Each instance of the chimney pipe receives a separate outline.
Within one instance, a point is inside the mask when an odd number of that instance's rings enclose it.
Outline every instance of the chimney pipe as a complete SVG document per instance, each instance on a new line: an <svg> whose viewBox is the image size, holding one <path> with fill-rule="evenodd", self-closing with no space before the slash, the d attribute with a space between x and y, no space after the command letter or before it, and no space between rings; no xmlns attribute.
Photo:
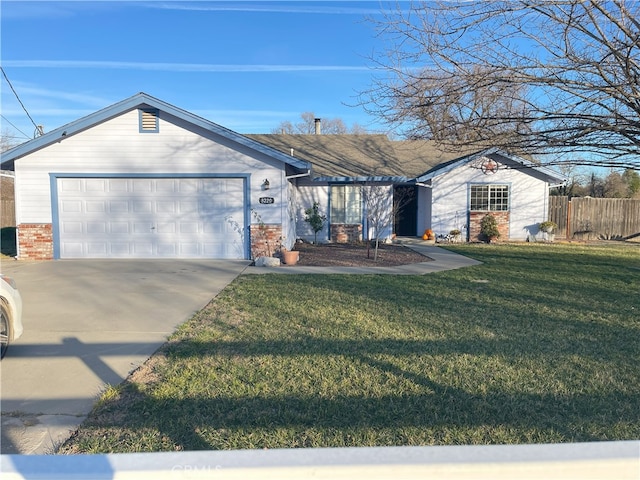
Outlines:
<svg viewBox="0 0 640 480"><path fill-rule="evenodd" d="M316 118L314 119L315 127L315 134L317 135L321 135L322 131L321 126L321 118Z"/></svg>

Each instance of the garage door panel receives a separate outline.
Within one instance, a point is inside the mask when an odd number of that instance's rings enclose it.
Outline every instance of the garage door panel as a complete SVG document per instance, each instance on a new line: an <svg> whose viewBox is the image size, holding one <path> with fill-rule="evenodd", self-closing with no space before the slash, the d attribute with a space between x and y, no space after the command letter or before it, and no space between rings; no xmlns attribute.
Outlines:
<svg viewBox="0 0 640 480"><path fill-rule="evenodd" d="M127 258L132 256L131 246L129 243L115 242L112 241L108 243L109 255L111 257Z"/></svg>
<svg viewBox="0 0 640 480"><path fill-rule="evenodd" d="M153 231L154 227L154 222L150 221L144 221L142 222L138 221L134 221L132 230L133 234L138 235L150 235L154 233Z"/></svg>
<svg viewBox="0 0 640 480"><path fill-rule="evenodd" d="M128 179L108 179L106 187L107 191L113 193L120 193L129 191L129 183Z"/></svg>
<svg viewBox="0 0 640 480"><path fill-rule="evenodd" d="M58 180L58 201L60 256L64 258L92 257L147 258L159 257L172 258L245 258L245 250L241 232L226 219L231 217L240 224L244 216L244 180L236 178L176 178L62 179Z"/></svg>
<svg viewBox="0 0 640 480"><path fill-rule="evenodd" d="M78 179L58 179L58 188L61 193L72 192L82 192L82 180Z"/></svg>
<svg viewBox="0 0 640 480"><path fill-rule="evenodd" d="M67 213L81 212L82 210L82 202L79 200L67 200L62 202L61 203L60 207L62 213Z"/></svg>
<svg viewBox="0 0 640 480"><path fill-rule="evenodd" d="M101 243L87 243L87 253L91 256L103 256L107 255L108 251L108 245L106 241Z"/></svg>
<svg viewBox="0 0 640 480"><path fill-rule="evenodd" d="M107 233L107 222L87 222L87 234L103 234Z"/></svg>
<svg viewBox="0 0 640 480"><path fill-rule="evenodd" d="M87 201L85 205L88 213L96 212L97 213L102 213L107 211L107 206L106 201Z"/></svg>
<svg viewBox="0 0 640 480"><path fill-rule="evenodd" d="M220 235L224 233L226 233L227 230L226 225L218 223L205 223L204 229L203 233L205 234Z"/></svg>
<svg viewBox="0 0 640 480"><path fill-rule="evenodd" d="M163 243L159 243L157 247L157 251L159 256L168 256L172 257L176 256L176 245L172 243L170 244Z"/></svg>
<svg viewBox="0 0 640 480"><path fill-rule="evenodd" d="M126 213L130 211L129 201L125 200L109 200L108 203L108 207L107 211L114 214L121 213Z"/></svg>
<svg viewBox="0 0 640 480"><path fill-rule="evenodd" d="M131 184L132 186L131 192L132 191L135 193L151 193L153 190L153 185L156 180L150 179L134 179Z"/></svg>
<svg viewBox="0 0 640 480"><path fill-rule="evenodd" d="M78 235L83 233L83 222L73 222L67 221L62 223L61 228L61 232L65 234Z"/></svg>
<svg viewBox="0 0 640 480"><path fill-rule="evenodd" d="M137 257L149 257L153 256L154 250L152 242L148 241L141 241L135 240L132 242L133 250L133 254Z"/></svg>
<svg viewBox="0 0 640 480"><path fill-rule="evenodd" d="M160 234L175 234L176 232L176 224L172 222L173 223L159 223L157 227L157 232Z"/></svg>
<svg viewBox="0 0 640 480"><path fill-rule="evenodd" d="M177 213L177 210L176 205L174 201L158 201L156 204L158 213Z"/></svg>
<svg viewBox="0 0 640 480"><path fill-rule="evenodd" d="M133 203L133 207L132 209L133 213L140 214L149 214L153 212L153 206L152 208L153 203L150 201L146 201L134 200Z"/></svg>
<svg viewBox="0 0 640 480"><path fill-rule="evenodd" d="M87 179L85 185L85 192L105 192L107 187L107 179Z"/></svg>
<svg viewBox="0 0 640 480"><path fill-rule="evenodd" d="M129 223L125 222L110 222L110 232L115 235L122 234L127 234L130 232Z"/></svg>

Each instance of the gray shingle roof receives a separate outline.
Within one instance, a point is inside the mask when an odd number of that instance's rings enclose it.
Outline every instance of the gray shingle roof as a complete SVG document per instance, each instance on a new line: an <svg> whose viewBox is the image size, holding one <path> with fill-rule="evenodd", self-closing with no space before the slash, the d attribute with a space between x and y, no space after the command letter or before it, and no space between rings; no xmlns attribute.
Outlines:
<svg viewBox="0 0 640 480"><path fill-rule="evenodd" d="M386 135L340 135L248 134L246 136L279 151L309 162L313 165L313 177L359 177L402 176L413 179L438 164L462 156L462 152L443 151L437 148L435 143L427 141L390 141Z"/></svg>

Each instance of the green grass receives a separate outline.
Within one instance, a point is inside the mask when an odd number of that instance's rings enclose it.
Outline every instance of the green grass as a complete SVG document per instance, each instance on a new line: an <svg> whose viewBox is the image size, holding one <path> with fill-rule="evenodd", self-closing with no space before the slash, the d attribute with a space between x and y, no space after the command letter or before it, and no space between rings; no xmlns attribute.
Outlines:
<svg viewBox="0 0 640 480"><path fill-rule="evenodd" d="M480 266L422 276L321 276L251 275L238 278L208 307L182 326L143 371L118 389L110 389L75 436L62 448L63 452L113 452L296 447L542 443L640 438L640 248L633 246L519 245L463 245L450 248L485 262Z"/></svg>

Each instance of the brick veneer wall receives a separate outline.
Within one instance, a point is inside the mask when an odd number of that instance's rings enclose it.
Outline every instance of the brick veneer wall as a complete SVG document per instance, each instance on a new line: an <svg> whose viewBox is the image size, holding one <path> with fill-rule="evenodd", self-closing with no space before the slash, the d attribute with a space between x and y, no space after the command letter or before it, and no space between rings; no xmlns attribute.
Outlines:
<svg viewBox="0 0 640 480"><path fill-rule="evenodd" d="M279 252L282 242L282 224L251 224L250 228L251 236L251 253L253 259L263 256L275 256L275 254Z"/></svg>
<svg viewBox="0 0 640 480"><path fill-rule="evenodd" d="M331 224L330 229L330 238L332 242L339 243L352 243L362 241L362 225L358 224Z"/></svg>
<svg viewBox="0 0 640 480"><path fill-rule="evenodd" d="M53 259L53 237L51 224L19 224L18 228L19 259L45 260L49 260Z"/></svg>
<svg viewBox="0 0 640 480"><path fill-rule="evenodd" d="M487 241L480 233L480 224L483 218L489 213L495 217L498 225L498 230L500 234L499 240L509 240L509 222L510 216L508 211L484 212L486 211L470 211L469 234L469 241Z"/></svg>

